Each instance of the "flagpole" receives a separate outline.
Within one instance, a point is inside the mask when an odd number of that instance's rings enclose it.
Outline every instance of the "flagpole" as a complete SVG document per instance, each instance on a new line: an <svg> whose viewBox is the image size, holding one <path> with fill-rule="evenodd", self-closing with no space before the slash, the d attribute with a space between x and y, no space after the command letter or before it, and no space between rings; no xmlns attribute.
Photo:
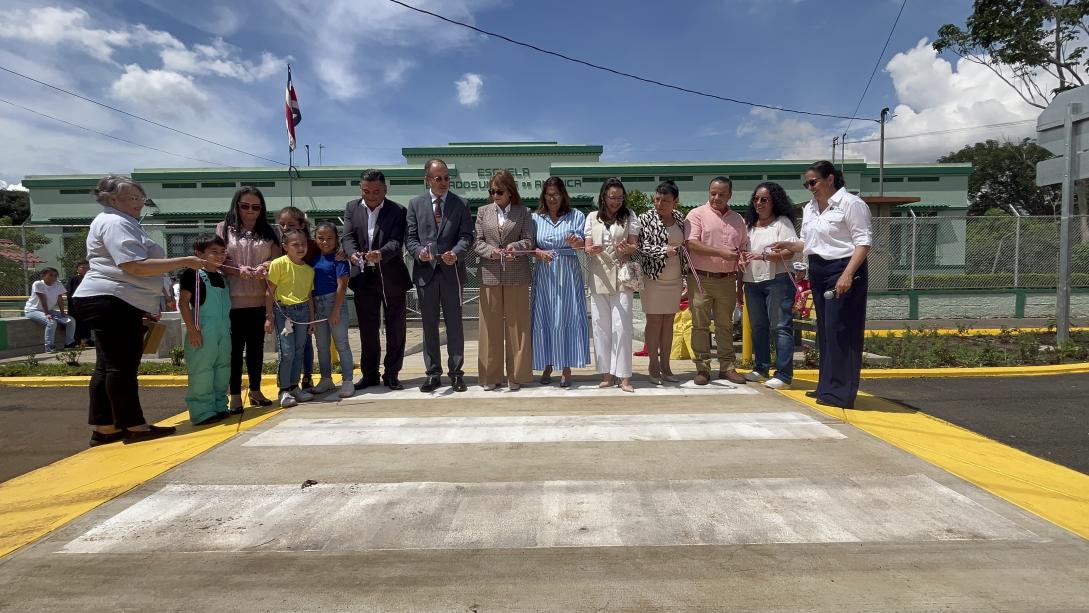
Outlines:
<svg viewBox="0 0 1089 613"><path fill-rule="evenodd" d="M292 171L293 167L293 153L294 149L289 141L289 163L287 171L289 182L289 206L294 206L293 195L293 185L294 179ZM287 64L288 74L288 90L290 90L291 84L291 68L290 63Z"/></svg>

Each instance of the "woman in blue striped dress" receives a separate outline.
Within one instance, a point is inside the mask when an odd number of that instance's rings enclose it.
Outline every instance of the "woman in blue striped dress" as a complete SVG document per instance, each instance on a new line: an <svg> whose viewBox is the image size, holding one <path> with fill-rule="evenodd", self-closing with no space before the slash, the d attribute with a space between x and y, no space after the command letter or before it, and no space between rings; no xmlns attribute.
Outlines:
<svg viewBox="0 0 1089 613"><path fill-rule="evenodd" d="M570 387L571 367L583 367L589 363L588 323L586 315L584 281L576 250L584 245L584 213L572 208L563 180L557 177L550 177L544 183L537 210L534 214L537 247L534 252L537 262L534 273L532 320L533 370L543 370L541 384L551 384L553 368L562 369L561 387Z"/></svg>

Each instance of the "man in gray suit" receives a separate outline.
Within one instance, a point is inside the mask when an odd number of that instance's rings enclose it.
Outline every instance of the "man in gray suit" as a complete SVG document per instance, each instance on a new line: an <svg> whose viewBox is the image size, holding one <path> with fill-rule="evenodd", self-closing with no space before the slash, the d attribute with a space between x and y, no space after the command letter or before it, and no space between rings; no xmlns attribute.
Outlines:
<svg viewBox="0 0 1089 613"><path fill-rule="evenodd" d="M442 372L439 335L439 321L440 305L447 335L448 371L454 392L466 392L463 373L464 349L461 289L467 278L464 259L473 242L473 224L468 202L449 191L450 178L447 165L441 159L431 159L424 165L428 192L411 199L407 212L406 249L413 258L412 278L417 288L421 310L424 341L424 359L428 378L420 390L428 394L440 386L440 376Z"/></svg>

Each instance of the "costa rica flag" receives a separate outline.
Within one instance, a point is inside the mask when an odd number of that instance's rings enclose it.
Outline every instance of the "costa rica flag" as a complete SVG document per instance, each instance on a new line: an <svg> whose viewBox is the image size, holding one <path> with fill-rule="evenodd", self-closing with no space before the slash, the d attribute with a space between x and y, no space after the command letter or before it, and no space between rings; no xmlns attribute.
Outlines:
<svg viewBox="0 0 1089 613"><path fill-rule="evenodd" d="M295 91L293 87L290 68L289 67L285 101L285 115L289 147L290 151L294 151L296 147L295 127L301 122L301 112Z"/></svg>

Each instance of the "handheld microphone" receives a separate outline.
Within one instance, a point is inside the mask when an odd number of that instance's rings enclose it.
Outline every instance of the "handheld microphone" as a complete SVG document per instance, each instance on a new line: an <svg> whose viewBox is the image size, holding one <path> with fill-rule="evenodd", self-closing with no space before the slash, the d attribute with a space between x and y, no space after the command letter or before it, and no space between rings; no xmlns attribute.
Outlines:
<svg viewBox="0 0 1089 613"><path fill-rule="evenodd" d="M823 293L824 300L832 300L840 297L838 293L834 287L833 289L827 290ZM853 276L853 281L857 281L860 279L860 275Z"/></svg>

